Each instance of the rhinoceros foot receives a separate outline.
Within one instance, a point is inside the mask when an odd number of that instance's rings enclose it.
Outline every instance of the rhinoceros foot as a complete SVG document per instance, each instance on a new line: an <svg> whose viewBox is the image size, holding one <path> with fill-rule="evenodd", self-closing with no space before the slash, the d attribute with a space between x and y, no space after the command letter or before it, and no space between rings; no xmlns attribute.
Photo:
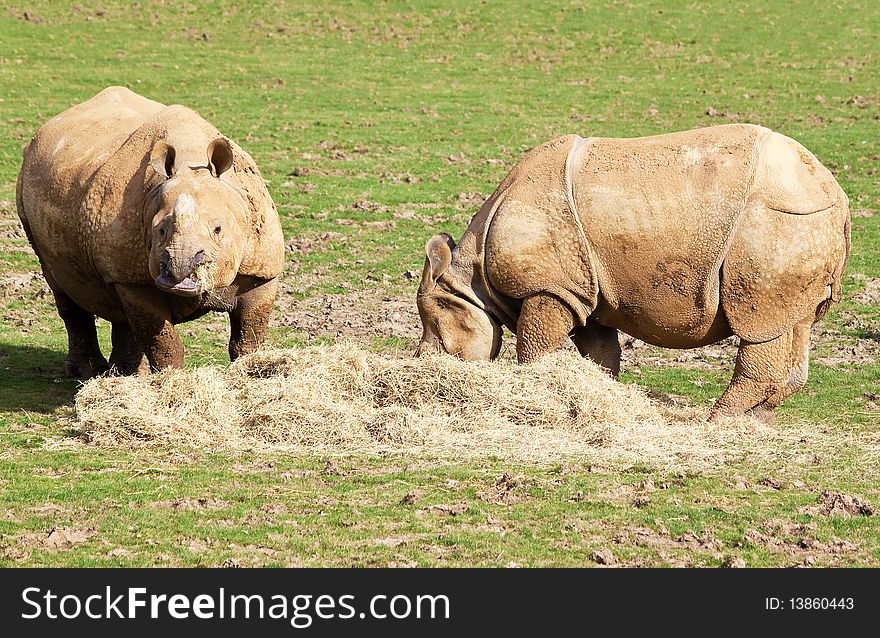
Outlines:
<svg viewBox="0 0 880 638"><path fill-rule="evenodd" d="M107 361L102 355L81 357L68 356L64 362L64 372L67 377L82 378L90 378L104 374L109 368Z"/></svg>

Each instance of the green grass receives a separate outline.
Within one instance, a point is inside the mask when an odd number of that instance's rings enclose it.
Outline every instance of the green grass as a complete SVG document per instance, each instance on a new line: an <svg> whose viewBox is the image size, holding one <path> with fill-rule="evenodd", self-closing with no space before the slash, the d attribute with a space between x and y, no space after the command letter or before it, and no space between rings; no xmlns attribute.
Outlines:
<svg viewBox="0 0 880 638"><path fill-rule="evenodd" d="M798 139L834 170L860 216L853 219L853 252L847 273L880 278L880 155L876 149L880 7L869 1L663 2L473 2L175 3L171 5L107 0L74 10L56 2L37 1L0 8L0 214L14 219L14 186L22 146L46 119L112 84L123 84L155 100L192 106L256 157L282 216L285 237L314 237L331 230L342 237L289 260L291 294L299 298L378 287L390 295L413 295L414 283L400 276L409 269L420 273L424 240L438 230L460 235L481 195L489 195L522 152L557 134L644 135L732 121L761 123ZM775 468L743 461L708 475L674 476L658 471L592 471L587 467L512 467L496 459L462 463L416 458L348 458L337 461L344 474L323 474L324 460L310 457L235 458L184 450L137 451L94 449L72 443L63 423L78 383L59 377L67 339L38 281L0 294L0 565L256 565L587 565L593 550L609 546L620 563L637 565L715 565L734 555L753 565L790 565L813 556L819 565L880 565L880 516L844 518L809 517L800 510L827 488L879 502L880 471L852 454ZM809 421L828 432L878 432L878 412L865 404L880 392L878 362L824 366L815 359L879 340L879 307L850 300L866 281L845 277L843 302L822 324L840 333L816 346L810 382L781 409L780 422ZM623 379L706 406L723 390L730 369L643 365L627 369ZM205 320L184 327L188 365L224 362L225 346ZM39 270L22 239L0 239L0 274ZM69 547L49 550L41 541L55 525L94 530L94 535ZM497 504L480 497L505 471L518 479L512 504ZM296 345L306 338L294 329L276 327L270 332L272 345ZM405 338L368 337L371 347L412 349ZM207 508L170 508L175 499L218 498ZM456 516L428 512L436 504L468 506ZM395 227L375 228L360 222L394 220ZM759 484L769 476L784 482L781 490ZM637 486L648 478L659 488L651 493ZM402 210L416 210L415 220L392 216ZM707 529L710 542L687 541ZM100 321L101 343L110 341L106 325ZM752 529L779 542L757 541ZM853 544L841 551L834 538Z"/></svg>

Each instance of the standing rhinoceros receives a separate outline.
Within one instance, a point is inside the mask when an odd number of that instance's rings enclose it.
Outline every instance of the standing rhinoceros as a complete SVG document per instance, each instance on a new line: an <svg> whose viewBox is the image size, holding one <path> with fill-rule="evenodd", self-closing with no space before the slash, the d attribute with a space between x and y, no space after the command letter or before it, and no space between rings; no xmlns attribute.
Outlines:
<svg viewBox="0 0 880 638"><path fill-rule="evenodd" d="M16 190L17 210L56 301L57 309L68 330L69 348L64 371L71 376L93 376L109 369L96 339L95 314L112 322L111 366L120 373L136 373L146 353L151 369L183 365L183 346L172 325L196 318L212 310L228 312L231 320L230 358L255 350L263 341L284 261L283 239L277 212L252 158L189 108L165 106L120 87L111 87L46 122L26 147Z"/></svg>
<svg viewBox="0 0 880 638"><path fill-rule="evenodd" d="M837 299L850 244L849 200L828 170L798 142L760 126L734 124L635 139L561 137L528 152L474 217L458 245L446 234L430 238L417 303L424 331L417 353L440 350L468 359L491 359L498 354L503 324L517 334L518 361L527 363L554 349L569 335L579 351L617 375L620 364L619 330L658 346L693 349L735 335L741 340L732 381L711 412L713 416L749 412L768 421L783 398L800 389L807 379L810 328Z"/></svg>

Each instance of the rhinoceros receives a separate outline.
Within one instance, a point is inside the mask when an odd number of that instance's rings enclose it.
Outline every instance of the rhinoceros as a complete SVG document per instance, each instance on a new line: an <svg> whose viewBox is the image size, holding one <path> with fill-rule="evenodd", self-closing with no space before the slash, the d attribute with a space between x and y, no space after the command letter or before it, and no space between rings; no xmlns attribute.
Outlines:
<svg viewBox="0 0 880 638"><path fill-rule="evenodd" d="M17 211L67 329L69 350L64 366L67 375L90 377L111 369L123 375L143 370L144 352L152 370L183 365L183 345L173 326L213 311L228 312L231 322L229 354L232 359L256 349L263 341L284 263L283 237L277 212L253 159L193 111L180 105L166 106L121 87L111 87L44 124L23 150L23 162L16 186ZM102 354L96 337L95 315L111 322L112 351L108 362Z"/></svg>
<svg viewBox="0 0 880 638"><path fill-rule="evenodd" d="M810 329L840 297L841 278L850 250L849 200L830 172L800 143L761 126L733 124L641 138L559 137L527 153L480 209L457 244L445 233L427 241L425 265L416 301L424 330L416 355L439 350L467 359L493 359L499 352L503 325L516 334L517 359L525 364L560 346L568 335L580 352L618 376L621 356L618 330L662 348L696 348L736 335L740 343L731 382L711 411L710 418L747 413L769 421L783 398L801 389L807 378Z"/></svg>

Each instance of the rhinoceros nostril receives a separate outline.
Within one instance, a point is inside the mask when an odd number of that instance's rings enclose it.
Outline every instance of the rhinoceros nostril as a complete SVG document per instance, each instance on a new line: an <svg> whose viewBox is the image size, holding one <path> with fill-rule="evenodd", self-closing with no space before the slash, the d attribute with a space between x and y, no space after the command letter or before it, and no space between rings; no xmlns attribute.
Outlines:
<svg viewBox="0 0 880 638"><path fill-rule="evenodd" d="M204 250L200 250L194 255L192 262L194 267L198 266L206 261L206 256Z"/></svg>

